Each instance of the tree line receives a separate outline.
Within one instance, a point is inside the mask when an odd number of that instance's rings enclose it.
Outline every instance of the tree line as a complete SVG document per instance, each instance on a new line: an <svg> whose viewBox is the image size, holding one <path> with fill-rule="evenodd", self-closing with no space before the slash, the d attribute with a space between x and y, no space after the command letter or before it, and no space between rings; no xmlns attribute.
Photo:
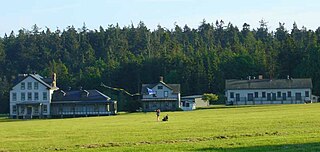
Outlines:
<svg viewBox="0 0 320 152"><path fill-rule="evenodd" d="M221 20L214 23L207 23L204 19L197 28L191 28L186 25L182 27L176 25L172 30L158 25L157 29L151 30L142 22L135 26L131 25L121 27L117 24L110 25L106 28L88 29L84 24L81 29L70 26L63 30L57 29L53 31L48 28L42 29L35 25L30 30L20 29L17 34L13 32L0 38L0 113L8 112L9 90L14 85L14 80L19 73L29 73L36 72L43 76L50 76L53 72L57 73L58 85L61 89L78 88L93 89L98 88L112 97L126 96L120 93L100 87L101 82L109 86L125 89L132 93L140 92L142 83L157 83L159 76L163 76L166 83L180 83L182 95L200 94L213 92L223 94L225 79L245 79L249 76L254 77L262 75L266 78L285 78L289 76L295 78L312 78L313 84L313 93L319 95L320 71L320 27L314 31L303 27L299 29L295 22L290 30L286 29L283 23L279 23L279 27L274 31L270 31L266 22L262 19L258 28L252 29L249 24L245 23L239 28L231 23L225 23Z"/></svg>

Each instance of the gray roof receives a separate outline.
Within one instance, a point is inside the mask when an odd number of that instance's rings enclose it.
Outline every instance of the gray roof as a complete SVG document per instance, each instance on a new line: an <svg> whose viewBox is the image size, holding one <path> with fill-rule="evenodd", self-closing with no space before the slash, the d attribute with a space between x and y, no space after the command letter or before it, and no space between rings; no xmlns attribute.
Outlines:
<svg viewBox="0 0 320 152"><path fill-rule="evenodd" d="M52 86L53 79L49 78L44 78L38 74L22 74L18 76L14 83L14 87L15 86L25 79L29 77L29 76L36 80L45 86L50 89L51 89L55 88L53 87Z"/></svg>
<svg viewBox="0 0 320 152"><path fill-rule="evenodd" d="M229 80L226 80L226 85L225 83L226 90L231 90L250 89L295 89L308 88L312 88L312 82L311 78L301 78L299 79L262 79L242 80L237 80L233 79Z"/></svg>
<svg viewBox="0 0 320 152"><path fill-rule="evenodd" d="M142 84L141 94L147 94L147 88L151 88L150 89L159 84L160 82L160 84L162 84L168 88L174 92L172 93L180 93L180 84L167 84L162 81L161 81L158 83L150 84Z"/></svg>
<svg viewBox="0 0 320 152"><path fill-rule="evenodd" d="M52 98L52 103L71 103L92 102L115 102L110 100L112 99L109 97L97 90L76 90L64 92L63 90L56 90L58 91L54 91Z"/></svg>
<svg viewBox="0 0 320 152"><path fill-rule="evenodd" d="M204 96L202 95L191 95L189 96L184 96L180 98L183 99L187 99L198 98L202 98Z"/></svg>

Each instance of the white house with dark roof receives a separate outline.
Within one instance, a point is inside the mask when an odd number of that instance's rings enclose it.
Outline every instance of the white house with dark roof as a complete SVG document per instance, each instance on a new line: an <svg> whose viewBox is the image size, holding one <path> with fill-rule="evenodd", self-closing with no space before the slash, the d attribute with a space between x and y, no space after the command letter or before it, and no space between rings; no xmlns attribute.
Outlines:
<svg viewBox="0 0 320 152"><path fill-rule="evenodd" d="M167 84L163 81L163 77L160 77L160 81L158 83L150 84L142 84L142 88L141 92L142 96L141 102L142 100L142 105L143 111L153 111L159 108L160 110L165 111L172 111L176 110L180 108L180 84Z"/></svg>
<svg viewBox="0 0 320 152"><path fill-rule="evenodd" d="M203 95L190 95L192 96L187 96L181 97L181 109L185 111L188 111L193 110L200 107L208 107L209 105L209 101L205 100L202 99Z"/></svg>
<svg viewBox="0 0 320 152"><path fill-rule="evenodd" d="M56 74L52 74L52 78L44 78L37 74L19 74L17 80L15 84L10 92L10 118L15 118L27 119L36 118L68 117L89 116L112 115L117 113L117 106L116 101L111 100L111 98L105 95L97 90L74 90L65 92L59 89L56 85Z"/></svg>
<svg viewBox="0 0 320 152"><path fill-rule="evenodd" d="M52 78L44 78L37 74L19 74L17 80L15 84L10 92L10 116L13 118L18 118L49 117L50 115L50 105L53 92L59 88L56 85L56 76L57 75L53 74Z"/></svg>
<svg viewBox="0 0 320 152"><path fill-rule="evenodd" d="M262 79L240 80L236 80L234 79L230 80L226 80L225 86L226 86L225 90L226 102L227 105L244 105L267 104L298 104L312 101L311 100L312 82L311 78L305 78L295 79L289 78L287 79Z"/></svg>

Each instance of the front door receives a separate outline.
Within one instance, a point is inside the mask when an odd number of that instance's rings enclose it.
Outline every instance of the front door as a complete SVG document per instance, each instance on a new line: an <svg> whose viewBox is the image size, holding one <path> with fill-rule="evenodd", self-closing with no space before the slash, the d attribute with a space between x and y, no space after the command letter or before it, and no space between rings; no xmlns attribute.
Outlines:
<svg viewBox="0 0 320 152"><path fill-rule="evenodd" d="M286 93L282 93L282 99L285 100L286 100Z"/></svg>
<svg viewBox="0 0 320 152"><path fill-rule="evenodd" d="M238 92L236 95L236 101L240 101L240 94Z"/></svg>
<svg viewBox="0 0 320 152"><path fill-rule="evenodd" d="M27 107L27 115L31 115L32 111L32 107Z"/></svg>

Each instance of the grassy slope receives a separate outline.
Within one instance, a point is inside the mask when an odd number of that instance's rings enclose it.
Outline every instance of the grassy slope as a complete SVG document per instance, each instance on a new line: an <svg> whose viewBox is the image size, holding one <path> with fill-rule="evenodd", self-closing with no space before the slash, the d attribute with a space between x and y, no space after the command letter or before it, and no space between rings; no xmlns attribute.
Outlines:
<svg viewBox="0 0 320 152"><path fill-rule="evenodd" d="M13 121L0 118L0 151L81 151L173 151L244 151L320 151L320 104L305 104L301 105L278 105L229 108L223 107L186 112L162 112L161 115L169 114L169 122L156 122L155 113L143 113L125 114L116 116L67 119L31 120Z"/></svg>

